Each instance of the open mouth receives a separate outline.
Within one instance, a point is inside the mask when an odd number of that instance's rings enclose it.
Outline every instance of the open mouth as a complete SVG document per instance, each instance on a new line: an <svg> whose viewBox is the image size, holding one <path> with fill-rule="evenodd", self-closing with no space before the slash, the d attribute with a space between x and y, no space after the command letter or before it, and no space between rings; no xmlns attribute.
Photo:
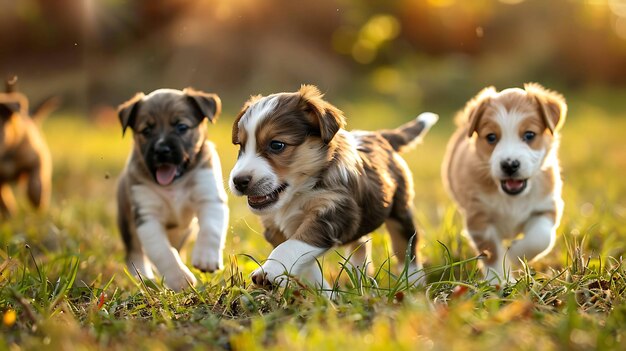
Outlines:
<svg viewBox="0 0 626 351"><path fill-rule="evenodd" d="M501 187L504 192L510 195L515 195L519 194L524 191L527 185L527 180L525 179L503 179L505 180L501 180Z"/></svg>
<svg viewBox="0 0 626 351"><path fill-rule="evenodd" d="M259 210L264 208L278 201L280 193L281 193L287 188L288 184L282 184L277 188L270 193L265 195L259 196L248 196L248 204L251 208Z"/></svg>
<svg viewBox="0 0 626 351"><path fill-rule="evenodd" d="M175 179L181 175L181 170L178 166L171 164L162 164L157 166L156 170L155 175L156 180L159 185L166 186L172 183Z"/></svg>

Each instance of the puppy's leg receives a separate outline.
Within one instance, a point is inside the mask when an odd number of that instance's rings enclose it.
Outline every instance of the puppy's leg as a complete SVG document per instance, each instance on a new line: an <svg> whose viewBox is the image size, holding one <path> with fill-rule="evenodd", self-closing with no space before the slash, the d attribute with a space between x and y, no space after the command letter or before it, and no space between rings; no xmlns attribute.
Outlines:
<svg viewBox="0 0 626 351"><path fill-rule="evenodd" d="M252 281L257 285L268 285L275 284L282 285L286 284L287 278L284 274L295 275L300 275L314 263L316 258L328 250L328 248L322 248L311 245L303 241L294 239L289 239L277 246L271 253L265 263L251 274Z"/></svg>
<svg viewBox="0 0 626 351"><path fill-rule="evenodd" d="M400 270L404 270L405 265L407 264L406 277L411 285L415 285L422 286L425 282L425 274L421 271L422 267L417 246L418 244L418 234L411 217L410 212L401 215L392 217L385 221L386 227L391 237L394 254L398 260Z"/></svg>
<svg viewBox="0 0 626 351"><path fill-rule="evenodd" d="M299 275L313 264L316 258L324 253L334 245L340 242L339 238L346 232L350 233L356 230L355 226L358 221L348 216L356 214L356 204L351 197L346 196L342 198L323 199L307 210L308 216L304 218L297 230L290 238L276 246L262 267L254 271L251 276L253 282L258 285L264 285L276 283L281 285L285 284L284 273ZM265 235L272 237L277 233L269 231ZM332 202L332 207L328 204ZM338 216L343 216L338 220Z"/></svg>
<svg viewBox="0 0 626 351"><path fill-rule="evenodd" d="M139 274L143 278L154 280L154 275L153 268L151 263L140 248L131 251L127 253L127 266L131 273L135 275Z"/></svg>
<svg viewBox="0 0 626 351"><path fill-rule="evenodd" d="M50 192L50 184L49 175L47 178L45 172L41 167L37 167L28 175L27 186L27 192L28 198L31 203L34 207L38 209L45 210L49 202Z"/></svg>
<svg viewBox="0 0 626 351"><path fill-rule="evenodd" d="M358 275L359 281L361 278L361 273L363 272L368 275L372 273L371 260L371 239L367 237L362 237L358 240L353 242L346 245L346 256L349 257L349 262L356 271Z"/></svg>
<svg viewBox="0 0 626 351"><path fill-rule="evenodd" d="M16 205L12 190L8 184L0 184L0 212L2 217L6 218L10 217L14 214Z"/></svg>
<svg viewBox="0 0 626 351"><path fill-rule="evenodd" d="M556 238L556 227L553 214L545 214L531 217L526 223L524 229L524 237L513 242L508 253L508 257L512 265L516 266L520 265L520 259L525 259L529 262L542 257L550 251L554 245Z"/></svg>
<svg viewBox="0 0 626 351"><path fill-rule="evenodd" d="M495 227L489 224L484 230L468 228L468 232L475 248L480 253L486 254L482 262L485 274L485 279L493 284L497 284L501 281L506 280L510 281L513 279L510 275L510 267L508 263L505 259L505 251L501 240Z"/></svg>
<svg viewBox="0 0 626 351"><path fill-rule="evenodd" d="M213 158L213 168L199 171L196 176L198 180L195 193L198 195L198 216L199 230L194 248L192 254L192 263L194 267L204 272L212 272L223 268L223 252L228 222L228 215L227 196L222 185L222 178L219 161Z"/></svg>
<svg viewBox="0 0 626 351"><path fill-rule="evenodd" d="M146 216L141 220L137 230L138 237L144 250L150 260L164 277L165 281L165 285L175 291L179 291L191 285L195 285L197 281L195 277L182 261L178 251L171 245L162 224L155 218Z"/></svg>
<svg viewBox="0 0 626 351"><path fill-rule="evenodd" d="M141 275L142 278L153 280L154 276L153 268L151 263L145 255L143 251L135 230L134 223L131 223L132 219L132 210L127 186L128 178L122 176L118 185L117 194L117 207L118 212L117 221L118 228L126 250L126 262L128 270L134 275Z"/></svg>
<svg viewBox="0 0 626 351"><path fill-rule="evenodd" d="M313 285L314 288L319 289L325 294L325 296L330 298L331 296L332 287L330 285L323 276L323 273L315 260L310 266L310 267L303 272L303 277L308 280L309 283Z"/></svg>

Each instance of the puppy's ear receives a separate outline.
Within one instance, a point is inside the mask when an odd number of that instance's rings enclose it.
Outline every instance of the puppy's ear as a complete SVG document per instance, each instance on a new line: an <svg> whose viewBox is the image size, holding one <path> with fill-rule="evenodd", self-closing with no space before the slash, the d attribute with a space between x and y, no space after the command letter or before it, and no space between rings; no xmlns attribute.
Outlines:
<svg viewBox="0 0 626 351"><path fill-rule="evenodd" d="M340 129L345 127L345 118L340 110L323 99L323 95L316 86L310 85L302 85L298 92L304 105L304 110L310 114L313 118L313 123L317 125L319 129L321 138L324 143L327 144L332 140L334 136Z"/></svg>
<svg viewBox="0 0 626 351"><path fill-rule="evenodd" d="M126 130L130 125L131 129L135 122L136 115L141 101L145 95L142 93L137 93L134 97L122 104L118 106L118 115L123 131L123 135L125 134Z"/></svg>
<svg viewBox="0 0 626 351"><path fill-rule="evenodd" d="M241 119L244 115L250 106L262 98L262 95L254 95L249 98L244 105L236 117L233 124L232 133L232 143L236 145L236 144L240 144L241 140L239 138L239 123Z"/></svg>
<svg viewBox="0 0 626 351"><path fill-rule="evenodd" d="M537 101L539 108L539 112L547 127L553 135L561 129L566 119L567 105L563 96L557 92L551 91L536 83L526 83L524 86L526 92Z"/></svg>
<svg viewBox="0 0 626 351"><path fill-rule="evenodd" d="M215 123L221 111L221 100L218 95L207 93L188 87L183 90L183 92L194 109L197 112L196 117L200 123L206 117L211 123Z"/></svg>
<svg viewBox="0 0 626 351"><path fill-rule="evenodd" d="M496 93L496 89L492 86L483 89L471 100L467 103L464 110L464 114L467 119L469 126L467 137L472 137L477 130L480 120L489 104L492 96Z"/></svg>
<svg viewBox="0 0 626 351"><path fill-rule="evenodd" d="M0 118L4 119L8 119L15 113L20 111L21 107L19 102L15 101L8 101L4 102L0 102Z"/></svg>

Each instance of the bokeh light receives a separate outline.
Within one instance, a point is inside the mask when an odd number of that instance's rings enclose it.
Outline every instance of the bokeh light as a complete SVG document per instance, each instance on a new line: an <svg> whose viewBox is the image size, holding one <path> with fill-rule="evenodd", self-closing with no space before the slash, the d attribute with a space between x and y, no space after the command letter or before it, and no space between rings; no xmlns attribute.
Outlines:
<svg viewBox="0 0 626 351"><path fill-rule="evenodd" d="M616 15L622 17L626 17L626 0L608 0L608 5L612 12Z"/></svg>

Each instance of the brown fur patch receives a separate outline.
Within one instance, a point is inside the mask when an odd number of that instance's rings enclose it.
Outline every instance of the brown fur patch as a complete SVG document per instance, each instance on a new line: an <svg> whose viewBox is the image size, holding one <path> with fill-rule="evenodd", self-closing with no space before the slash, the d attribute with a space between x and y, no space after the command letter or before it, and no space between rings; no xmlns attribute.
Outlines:
<svg viewBox="0 0 626 351"><path fill-rule="evenodd" d="M547 89L536 83L528 83L523 86L529 96L530 96L536 100L539 106L539 111L548 128L552 134L558 133L562 127L565 121L567 110L567 106L564 97L558 93Z"/></svg>
<svg viewBox="0 0 626 351"><path fill-rule="evenodd" d="M38 210L45 210L49 204L51 189L51 180L52 164L49 150L35 120L29 115L28 100L25 95L14 91L14 83L6 82L10 92L6 93L0 93L0 216L8 217L14 213L16 209L15 199L9 184L17 181L26 180L27 196L31 204ZM38 108L32 116L42 115L42 110ZM45 112L50 112L48 108Z"/></svg>

